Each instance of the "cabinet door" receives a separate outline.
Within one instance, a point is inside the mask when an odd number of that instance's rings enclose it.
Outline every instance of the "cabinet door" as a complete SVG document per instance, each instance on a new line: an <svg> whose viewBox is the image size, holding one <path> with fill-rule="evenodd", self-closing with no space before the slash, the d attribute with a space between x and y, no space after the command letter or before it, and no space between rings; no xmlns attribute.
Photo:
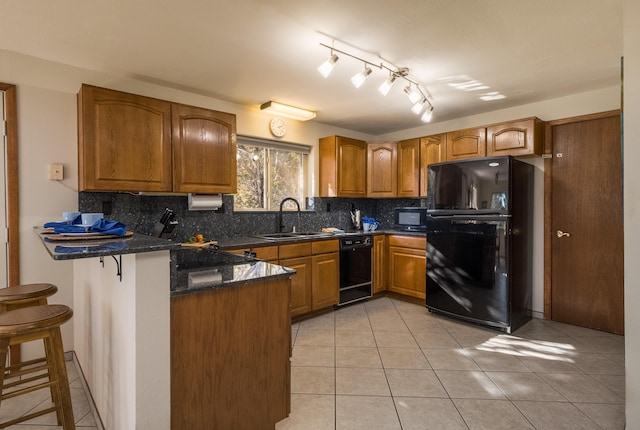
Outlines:
<svg viewBox="0 0 640 430"><path fill-rule="evenodd" d="M339 288L340 284L339 277L339 252L312 256L312 286L311 290L312 302L312 309L315 310L325 308L337 304L339 300Z"/></svg>
<svg viewBox="0 0 640 430"><path fill-rule="evenodd" d="M296 274L291 277L291 316L294 317L312 311L312 293L311 289L312 277L312 266L311 257L303 257L299 258L295 258L280 260L279 265L291 268L296 270Z"/></svg>
<svg viewBox="0 0 640 430"><path fill-rule="evenodd" d="M446 161L446 134L441 134L437 135L429 136L420 139L420 196L427 196L428 186L428 165L434 163L442 162Z"/></svg>
<svg viewBox="0 0 640 430"><path fill-rule="evenodd" d="M367 144L363 141L337 136L330 136L319 139L319 179L320 197L366 197L366 184Z"/></svg>
<svg viewBox="0 0 640 430"><path fill-rule="evenodd" d="M419 197L419 180L420 158L419 152L420 150L420 142L418 138L414 138L398 142L398 178L397 197Z"/></svg>
<svg viewBox="0 0 640 430"><path fill-rule="evenodd" d="M514 156L537 155L541 155L543 150L544 130L544 122L537 118L530 118L522 120L499 124L487 127L487 156L510 155Z"/></svg>
<svg viewBox="0 0 640 430"><path fill-rule="evenodd" d="M480 157L484 157L486 153L486 129L483 127L477 128L456 131L447 133L446 138L446 160L452 160Z"/></svg>
<svg viewBox="0 0 640 430"><path fill-rule="evenodd" d="M426 298L426 252L423 250L391 246L389 246L389 290L409 296L424 299Z"/></svg>
<svg viewBox="0 0 640 430"><path fill-rule="evenodd" d="M367 149L367 197L396 197L397 179L397 146L395 142L389 143L369 143Z"/></svg>
<svg viewBox="0 0 640 430"><path fill-rule="evenodd" d="M236 138L236 115L178 104L172 104L172 118L173 184L173 191L180 192L203 193L235 193L237 189Z"/></svg>
<svg viewBox="0 0 640 430"><path fill-rule="evenodd" d="M373 277L372 281L373 291L374 294L381 292L387 289L387 276L388 271L387 266L387 244L386 235L379 235L374 236L373 245Z"/></svg>
<svg viewBox="0 0 640 430"><path fill-rule="evenodd" d="M155 99L91 86L83 85L78 95L78 147L79 191L171 191L171 103Z"/></svg>

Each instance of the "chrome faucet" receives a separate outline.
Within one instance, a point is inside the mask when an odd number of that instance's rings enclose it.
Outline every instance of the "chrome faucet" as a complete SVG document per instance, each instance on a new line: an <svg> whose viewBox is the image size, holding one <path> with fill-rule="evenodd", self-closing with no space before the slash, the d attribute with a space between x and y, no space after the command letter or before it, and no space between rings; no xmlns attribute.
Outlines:
<svg viewBox="0 0 640 430"><path fill-rule="evenodd" d="M296 205L297 206L298 222L298 228L300 225L300 205L298 201L294 198L290 197L286 197L281 201L279 210L278 223L278 232L282 232L284 228L282 221L283 206L285 202L289 201L293 201ZM293 231L295 231L295 227L293 227Z"/></svg>

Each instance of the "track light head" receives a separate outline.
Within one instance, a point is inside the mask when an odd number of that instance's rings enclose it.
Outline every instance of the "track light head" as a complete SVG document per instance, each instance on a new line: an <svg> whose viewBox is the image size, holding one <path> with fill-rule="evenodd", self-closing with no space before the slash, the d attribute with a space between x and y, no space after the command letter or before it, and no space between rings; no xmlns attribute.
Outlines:
<svg viewBox="0 0 640 430"><path fill-rule="evenodd" d="M351 79L352 84L357 88L359 88L365 81L372 71L370 67L369 67L365 63L365 67L364 70L353 76Z"/></svg>
<svg viewBox="0 0 640 430"><path fill-rule="evenodd" d="M409 84L404 89L404 91L409 99L413 104L417 103L423 97L421 93L418 89L414 87Z"/></svg>
<svg viewBox="0 0 640 430"><path fill-rule="evenodd" d="M429 106L422 116L421 119L423 122L430 122L432 118L433 112L433 107L434 106L430 105Z"/></svg>
<svg viewBox="0 0 640 430"><path fill-rule="evenodd" d="M414 114L419 115L422 111L422 110L427 103L427 101L426 97L423 97L422 99L417 102L412 106L411 110Z"/></svg>
<svg viewBox="0 0 640 430"><path fill-rule="evenodd" d="M391 73L389 78L385 81L379 86L378 90L384 97L388 94L394 83L397 78L397 76L393 73Z"/></svg>
<svg viewBox="0 0 640 430"><path fill-rule="evenodd" d="M329 76L339 58L337 55L332 52L332 55L323 63L317 69L322 76L326 78Z"/></svg>

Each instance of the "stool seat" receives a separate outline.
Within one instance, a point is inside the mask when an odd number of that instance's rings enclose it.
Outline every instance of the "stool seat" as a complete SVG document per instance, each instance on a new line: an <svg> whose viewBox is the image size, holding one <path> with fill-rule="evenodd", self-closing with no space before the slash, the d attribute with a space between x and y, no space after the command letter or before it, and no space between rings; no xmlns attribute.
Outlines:
<svg viewBox="0 0 640 430"><path fill-rule="evenodd" d="M0 312L0 337L12 337L21 335L25 335L45 329L57 327L72 318L73 312L68 306L57 304L56 305L34 306L27 307L5 312Z"/></svg>
<svg viewBox="0 0 640 430"><path fill-rule="evenodd" d="M58 289L55 285L48 283L35 283L33 284L26 284L4 288L0 288L0 312L19 308L27 306L40 305L47 305L46 298L56 293Z"/></svg>

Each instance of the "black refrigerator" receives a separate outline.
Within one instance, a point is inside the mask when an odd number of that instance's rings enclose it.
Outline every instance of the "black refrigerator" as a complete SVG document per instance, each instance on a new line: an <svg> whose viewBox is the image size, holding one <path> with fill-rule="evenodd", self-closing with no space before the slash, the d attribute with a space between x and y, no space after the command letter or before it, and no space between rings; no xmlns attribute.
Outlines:
<svg viewBox="0 0 640 430"><path fill-rule="evenodd" d="M462 160L428 165L426 307L431 311L501 330L509 334L531 319L532 271L532 252L533 166L509 156Z"/></svg>

